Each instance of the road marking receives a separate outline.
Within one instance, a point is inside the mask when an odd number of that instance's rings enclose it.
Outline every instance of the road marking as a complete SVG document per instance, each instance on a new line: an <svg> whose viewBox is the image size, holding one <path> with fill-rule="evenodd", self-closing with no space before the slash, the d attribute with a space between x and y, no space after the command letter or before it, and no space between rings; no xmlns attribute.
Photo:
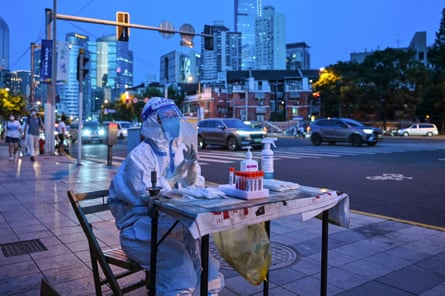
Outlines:
<svg viewBox="0 0 445 296"><path fill-rule="evenodd" d="M398 181L407 180L412 180L413 178L414 177L409 177L402 175L404 174L392 173L384 173L380 176L367 176L366 179L371 180L381 181L390 180Z"/></svg>
<svg viewBox="0 0 445 296"><path fill-rule="evenodd" d="M445 232L445 227L438 226L426 224L418 222L402 219L387 216L376 214L354 210L351 209L350 212L353 213L357 214L362 215L389 220L393 221L421 227Z"/></svg>

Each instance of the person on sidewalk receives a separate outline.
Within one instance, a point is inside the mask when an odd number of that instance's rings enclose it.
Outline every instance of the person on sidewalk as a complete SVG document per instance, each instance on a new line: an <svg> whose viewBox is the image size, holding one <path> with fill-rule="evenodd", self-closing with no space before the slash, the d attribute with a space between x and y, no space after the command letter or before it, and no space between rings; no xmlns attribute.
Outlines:
<svg viewBox="0 0 445 296"><path fill-rule="evenodd" d="M151 187L151 173L156 170L157 176L157 186L161 186L163 191L191 186L204 187L204 182L198 162L196 151L193 145L196 133L191 124L187 121L174 103L168 99L155 97L149 100L145 105L142 111L142 122L141 133L144 138L127 156L110 184L108 204L115 219L116 226L120 231L120 240L122 248L130 258L136 261L144 268L148 270L150 265L151 219L148 214L148 206L147 187ZM199 242L193 238L186 228L179 223L160 245L157 258L156 294L164 296L169 295L193 295L198 291L201 267L200 258ZM210 255L209 262L209 295L216 295L224 288L224 277L219 271L219 262ZM159 235L163 236L176 220L164 213L160 213L159 222Z"/></svg>
<svg viewBox="0 0 445 296"><path fill-rule="evenodd" d="M15 116L11 114L9 117L9 121L6 124L6 137L5 142L8 144L9 148L9 160L12 161L16 159L17 157L17 152L19 148L20 138L21 140L22 132L21 125L19 121L15 119Z"/></svg>
<svg viewBox="0 0 445 296"><path fill-rule="evenodd" d="M25 120L24 134L23 139L25 139L26 146L28 150L28 153L30 157L31 161L35 161L36 151L38 151L39 141L40 129L44 129L43 123L39 116L38 116L35 108L32 108L29 117Z"/></svg>
<svg viewBox="0 0 445 296"><path fill-rule="evenodd" d="M63 114L60 119L57 123L57 142L58 154L60 155L64 155L65 153L64 141L65 137L66 130L66 126L65 122L66 118Z"/></svg>

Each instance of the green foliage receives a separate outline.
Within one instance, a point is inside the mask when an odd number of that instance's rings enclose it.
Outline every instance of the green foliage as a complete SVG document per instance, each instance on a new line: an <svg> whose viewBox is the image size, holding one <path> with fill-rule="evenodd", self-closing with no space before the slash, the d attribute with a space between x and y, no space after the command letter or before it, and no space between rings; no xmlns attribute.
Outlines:
<svg viewBox="0 0 445 296"><path fill-rule="evenodd" d="M430 117L432 121L438 124L442 133L445 129L445 8L442 11L442 17L439 29L436 33L436 38L434 44L428 51L428 60L430 64L431 70L430 86L427 90L425 102L418 107L422 111L421 118Z"/></svg>
<svg viewBox="0 0 445 296"><path fill-rule="evenodd" d="M0 115L7 116L10 114L14 114L16 116L20 116L25 114L26 110L26 100L24 97L18 96L11 96L8 90L6 89L0 89Z"/></svg>
<svg viewBox="0 0 445 296"><path fill-rule="evenodd" d="M363 63L351 62L342 62L332 65L320 73L320 79L313 86L314 91L319 92L324 116L344 116L356 118L360 120L392 120L405 119L414 120L416 116L416 107L425 95L429 78L429 73L424 65L414 59L414 53L395 49L386 49L382 51L377 51L367 57Z"/></svg>

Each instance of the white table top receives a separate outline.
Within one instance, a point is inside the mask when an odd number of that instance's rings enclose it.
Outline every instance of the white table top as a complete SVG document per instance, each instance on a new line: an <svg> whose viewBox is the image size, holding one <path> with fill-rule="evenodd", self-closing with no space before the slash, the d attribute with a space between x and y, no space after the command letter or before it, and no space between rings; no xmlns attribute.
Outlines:
<svg viewBox="0 0 445 296"><path fill-rule="evenodd" d="M329 209L329 221L344 227L349 227L349 196L345 193L329 189L304 186L301 186L297 189L281 192L275 192L271 191L268 197L249 200L231 197L208 199L167 198L162 195L155 203L157 209L174 217L187 227L195 239L208 234L271 220L290 215L296 215L296 218L305 221L316 216Z"/></svg>

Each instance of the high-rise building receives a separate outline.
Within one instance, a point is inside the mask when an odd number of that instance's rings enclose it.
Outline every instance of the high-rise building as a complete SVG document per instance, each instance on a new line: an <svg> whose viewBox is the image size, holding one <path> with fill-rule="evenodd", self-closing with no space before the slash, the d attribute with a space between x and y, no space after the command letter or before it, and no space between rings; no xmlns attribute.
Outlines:
<svg viewBox="0 0 445 296"><path fill-rule="evenodd" d="M410 42L408 47L399 47L395 49L406 51L411 51L415 53L414 59L426 65L428 64L427 55L428 48L427 45L427 36L425 31L415 32L415 33ZM350 53L350 61L361 63L365 61L366 57L375 53L375 50L371 50L369 51L367 50L363 52L356 52Z"/></svg>
<svg viewBox="0 0 445 296"><path fill-rule="evenodd" d="M30 93L31 78L31 74L30 71L26 70L20 70L16 71L13 71L9 73L9 79L8 83L9 93L15 95L19 95L28 97Z"/></svg>
<svg viewBox="0 0 445 296"><path fill-rule="evenodd" d="M115 35L105 36L97 39L95 42L89 41L89 37L75 33L68 33L66 36L66 45L68 49L66 55L68 74L66 80L58 84L57 91L58 97L61 101L57 103L57 113L63 113L75 120L79 114L79 83L77 73L78 67L77 63L80 49L84 49L84 55L88 60L86 67L89 73L83 78L82 97L83 118L96 118L100 111L100 107L106 99L110 102L120 98L120 95L124 93L126 89L133 86L133 52L128 49L128 42L122 42L116 41ZM58 47L63 45L58 43Z"/></svg>
<svg viewBox="0 0 445 296"><path fill-rule="evenodd" d="M255 69L256 65L255 58L255 23L257 17L261 16L262 12L262 0L235 0L234 8L235 12L234 18L235 22L234 27L236 32L241 33L241 44L242 48L241 53L241 69L246 70Z"/></svg>
<svg viewBox="0 0 445 296"><path fill-rule="evenodd" d="M90 43L90 52L95 52L91 56L91 72L90 76L92 89L96 92L94 111L98 111L102 103L106 100L110 102L117 100L127 89L132 87L134 82L133 58L133 52L128 47L128 42L116 41L115 35L109 35L97 39L95 43Z"/></svg>
<svg viewBox="0 0 445 296"><path fill-rule="evenodd" d="M10 57L9 53L10 49L10 45L9 28L6 22L0 17L0 70L9 70L9 61Z"/></svg>
<svg viewBox="0 0 445 296"><path fill-rule="evenodd" d="M220 22L214 22L213 26L214 50L206 50L203 45L202 49L200 71L200 81L225 81L225 76L227 71L233 71L240 70L241 64L241 60L240 56L241 50L241 33L235 32L229 32L228 28L224 26L223 22L219 21Z"/></svg>
<svg viewBox="0 0 445 296"><path fill-rule="evenodd" d="M264 6L262 15L256 18L256 38L255 42L256 46L256 69L267 70L282 70L286 69L286 19L284 14L275 13L275 8L272 6Z"/></svg>
<svg viewBox="0 0 445 296"><path fill-rule="evenodd" d="M0 17L0 88L4 88L7 87L6 83L8 79L9 75L8 73L9 69L9 33L9 28L6 22Z"/></svg>
<svg viewBox="0 0 445 296"><path fill-rule="evenodd" d="M296 69L309 70L310 68L310 57L309 48L311 47L304 42L299 42L295 43L291 43L286 45L286 70L298 70Z"/></svg>
<svg viewBox="0 0 445 296"><path fill-rule="evenodd" d="M57 47L63 46L68 48L66 56L67 79L61 83L58 83L56 93L58 97L56 104L56 110L59 115L64 114L71 117L73 119L77 119L79 115L79 82L77 79L77 59L81 49L85 50L85 56L89 57L91 55L88 51L88 36L83 35L76 33L66 33L66 43L62 43L58 42ZM91 104L91 89L89 81L89 75L85 75L84 79L82 95L83 99L83 113L86 117L90 115L90 108L85 107Z"/></svg>
<svg viewBox="0 0 445 296"><path fill-rule="evenodd" d="M188 53L184 53L177 51L173 51L166 54L160 57L160 83L166 86L171 83L197 83L199 76L198 78L197 56L195 51L192 50Z"/></svg>

